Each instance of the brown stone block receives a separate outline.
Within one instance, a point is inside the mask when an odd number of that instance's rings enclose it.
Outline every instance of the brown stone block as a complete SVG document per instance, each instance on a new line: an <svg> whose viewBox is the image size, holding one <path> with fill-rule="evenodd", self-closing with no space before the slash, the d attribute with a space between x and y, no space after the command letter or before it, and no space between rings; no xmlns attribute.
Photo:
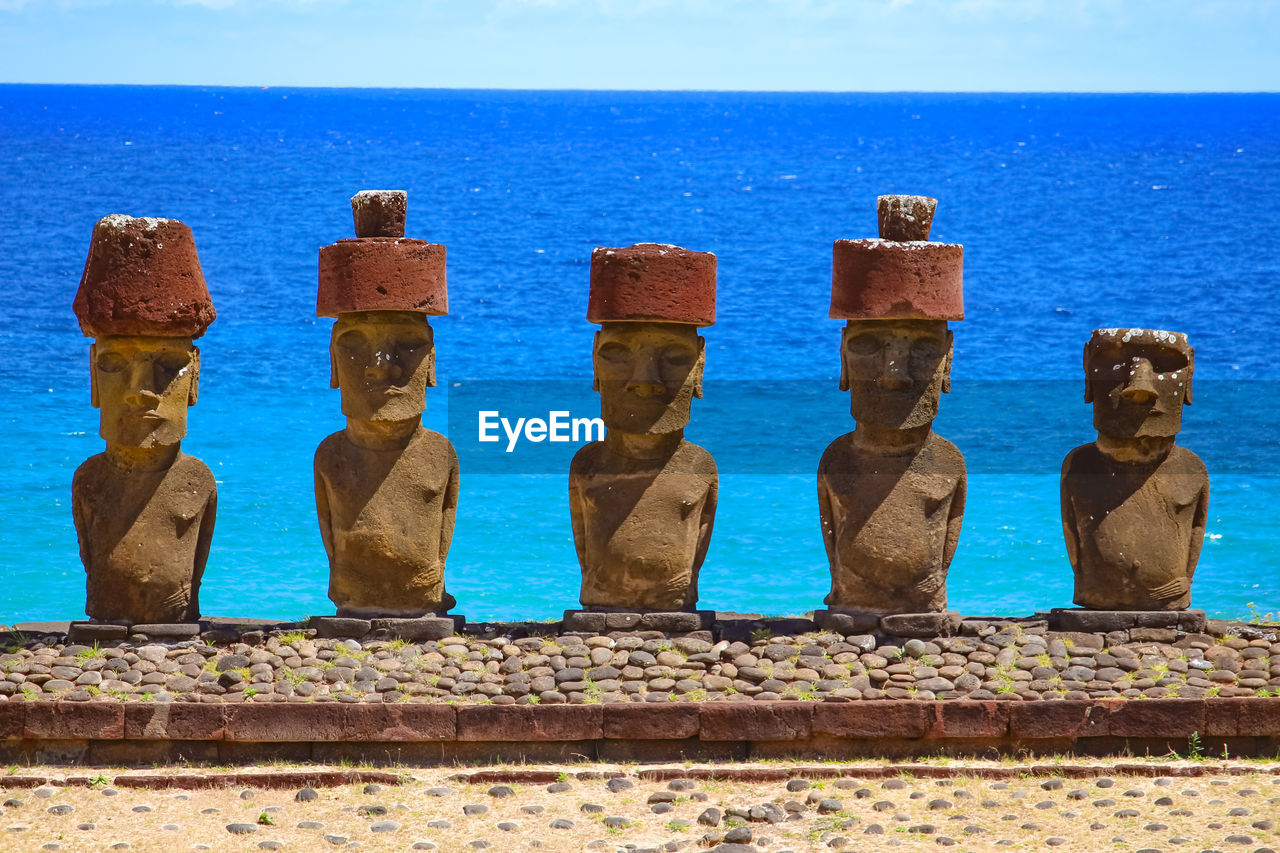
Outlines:
<svg viewBox="0 0 1280 853"><path fill-rule="evenodd" d="M456 735L456 707L451 705L417 704L346 704L346 739L357 741L397 742L415 741L453 740Z"/></svg>
<svg viewBox="0 0 1280 853"><path fill-rule="evenodd" d="M1184 738L1195 732L1202 732L1205 728L1205 714L1204 701L1196 699L1155 699L1142 701L1110 702L1109 735L1121 737L1154 738Z"/></svg>
<svg viewBox="0 0 1280 853"><path fill-rule="evenodd" d="M124 738L124 723L125 705L116 703L76 703L56 701L25 702L26 710L23 737L30 740L117 740Z"/></svg>
<svg viewBox="0 0 1280 853"><path fill-rule="evenodd" d="M653 704L616 703L603 705L603 737L611 739L661 740L682 739L698 736L700 726L698 705L689 703Z"/></svg>
<svg viewBox="0 0 1280 853"><path fill-rule="evenodd" d="M1240 698L1213 698L1205 700L1205 734L1211 736L1230 737L1234 736L1257 737L1271 737L1280 736L1280 700L1273 698L1244 697Z"/></svg>
<svg viewBox="0 0 1280 853"><path fill-rule="evenodd" d="M200 337L217 316L204 281L191 229L178 220L131 217L115 214L103 218L95 225L89 253L73 307L85 337L99 338L110 335L134 335L184 337Z"/></svg>
<svg viewBox="0 0 1280 853"><path fill-rule="evenodd" d="M813 733L844 738L921 738L933 729L934 718L931 704L904 700L843 703L821 703L814 708Z"/></svg>
<svg viewBox="0 0 1280 853"><path fill-rule="evenodd" d="M20 738L24 735L26 702L7 701L0 704L0 739L13 739Z"/></svg>
<svg viewBox="0 0 1280 853"><path fill-rule="evenodd" d="M131 702L124 705L124 738L132 740L222 740L225 735L227 705L183 702L157 703L143 703Z"/></svg>
<svg viewBox="0 0 1280 853"><path fill-rule="evenodd" d="M811 702L710 702L699 705L699 732L703 741L768 741L806 739L811 735L814 707Z"/></svg>
<svg viewBox="0 0 1280 853"><path fill-rule="evenodd" d="M343 740L349 737L347 727L347 705L335 702L310 704L239 704L226 706L225 740L239 742L298 742Z"/></svg>
<svg viewBox="0 0 1280 853"><path fill-rule="evenodd" d="M1107 709L1105 705L1087 700L1065 700L1049 702L1009 703L1010 715L1009 734L1016 739L1042 739L1088 737L1097 737L1109 734Z"/></svg>
<svg viewBox="0 0 1280 853"><path fill-rule="evenodd" d="M561 741L602 739L603 735L603 714L601 705L500 706L495 705L478 705L457 707L457 741Z"/></svg>
<svg viewBox="0 0 1280 853"><path fill-rule="evenodd" d="M448 314L446 274L446 247L422 240L381 238L343 239L320 249L317 316L334 317L346 312L381 310L415 311L430 315Z"/></svg>
<svg viewBox="0 0 1280 853"><path fill-rule="evenodd" d="M675 740L624 740L606 739L599 742L596 756L599 761L630 763L682 762L691 760L719 762L742 761L748 758L748 743L741 741L725 741L705 742L695 737Z"/></svg>
<svg viewBox="0 0 1280 853"><path fill-rule="evenodd" d="M935 724L929 736L951 739L960 738L1004 738L1010 729L1011 703L991 701L979 702L958 700L941 702L934 705Z"/></svg>
<svg viewBox="0 0 1280 853"><path fill-rule="evenodd" d="M835 241L833 252L832 294L829 316L836 319L910 319L963 320L963 245L923 242L895 242L876 239Z"/></svg>
<svg viewBox="0 0 1280 853"><path fill-rule="evenodd" d="M622 321L650 321L680 323L703 327L715 323L716 256L711 253L692 251L672 245L644 243L622 248L598 247L592 253L587 321L595 323Z"/></svg>

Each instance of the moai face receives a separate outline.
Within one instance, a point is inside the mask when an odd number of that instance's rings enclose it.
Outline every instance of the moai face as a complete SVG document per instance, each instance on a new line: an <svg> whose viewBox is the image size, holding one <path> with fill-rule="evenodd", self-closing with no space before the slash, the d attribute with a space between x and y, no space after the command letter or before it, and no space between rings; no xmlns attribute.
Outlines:
<svg viewBox="0 0 1280 853"><path fill-rule="evenodd" d="M100 339L91 346L91 389L93 405L101 410L100 434L109 444L145 448L177 444L186 434L187 408L197 402L199 351L187 337L109 336Z"/></svg>
<svg viewBox="0 0 1280 853"><path fill-rule="evenodd" d="M425 408L425 390L435 385L435 355L432 329L425 315L416 311L379 310L342 313L334 325L331 337L331 385L341 390L342 412L349 418L370 421L403 421L421 415Z"/></svg>
<svg viewBox="0 0 1280 853"><path fill-rule="evenodd" d="M1172 437L1180 431L1182 404L1191 404L1194 351L1183 334L1154 330L1131 329L1095 330L1083 353L1086 378L1085 400L1094 405L1094 426L1101 435L1119 438Z"/></svg>
<svg viewBox="0 0 1280 853"><path fill-rule="evenodd" d="M943 320L852 320L843 331L841 351L841 389L851 393L851 412L859 423L874 427L904 429L926 426L937 416L940 395L949 391L951 361L953 346L952 334Z"/></svg>
<svg viewBox="0 0 1280 853"><path fill-rule="evenodd" d="M637 321L633 322L606 322L595 337L593 352L595 387L601 395L603 421L608 428L631 434L664 434L684 429L690 418L691 399L702 396L701 382L705 360L704 341L691 324Z"/></svg>

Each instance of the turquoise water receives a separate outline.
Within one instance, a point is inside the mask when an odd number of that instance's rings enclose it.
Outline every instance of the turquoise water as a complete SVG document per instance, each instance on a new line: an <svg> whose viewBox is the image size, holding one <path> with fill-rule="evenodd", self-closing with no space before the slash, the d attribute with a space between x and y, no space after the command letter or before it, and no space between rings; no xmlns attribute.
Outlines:
<svg viewBox="0 0 1280 853"><path fill-rule="evenodd" d="M85 587L68 506L72 471L102 445L88 397L87 345L70 310L94 221L110 212L177 217L192 226L219 318L202 340L201 391L183 450L204 459L219 480L219 522L201 596L204 613L289 618L332 611L312 495L311 455L322 437L342 427L337 392L328 388L328 322L314 318L317 248L352 233L347 198L364 187L409 189L409 235L448 244L451 315L435 322L440 386L430 392L427 425L450 434L462 457L462 493L447 582L468 619L551 617L576 604L578 574L567 516L567 444L507 457L475 442L475 401L519 389L532 414L563 398L576 414L593 414L586 298L590 248L658 240L718 253L718 323L707 330L707 396L696 402L689 437L714 452L721 469L720 509L701 583L702 607L795 614L820 606L828 585L812 478L822 446L853 426L837 386L839 323L826 318L833 239L874 235L876 194L922 192L940 198L933 238L966 244L966 320L956 325L955 386L935 426L964 450L971 473L965 527L948 584L952 606L966 613L1019 613L1071 603L1071 576L1060 537L1057 473L1063 454L1093 437L1079 379L1081 347L1095 326L1146 326L1186 332L1197 349L1196 394L1180 442L1204 457L1213 481L1208 532L1192 602L1222 617L1280 608L1279 390L1272 369L1280 281L1279 212L1267 202L1280 187L1280 96L857 95L289 90L0 86L0 439L8 479L0 493L0 576L7 580L0 621L81 617Z"/></svg>

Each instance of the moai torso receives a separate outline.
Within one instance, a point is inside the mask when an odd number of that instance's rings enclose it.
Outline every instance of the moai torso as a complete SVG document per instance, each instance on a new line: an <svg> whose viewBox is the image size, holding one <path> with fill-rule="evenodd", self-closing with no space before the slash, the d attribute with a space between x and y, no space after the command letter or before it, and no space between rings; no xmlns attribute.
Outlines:
<svg viewBox="0 0 1280 853"><path fill-rule="evenodd" d="M403 191L364 191L351 198L357 236L320 249L317 315L336 318L330 340L331 386L339 389L347 428L328 437L318 447L314 458L315 492L319 527L330 565L329 595L340 616L414 617L444 613L457 602L445 590L445 566L454 528L459 489L459 466L454 448L445 436L420 426L428 388L435 385L434 334L427 317L448 313L444 246L403 238L407 201Z"/></svg>
<svg viewBox="0 0 1280 853"><path fill-rule="evenodd" d="M1190 606L1190 590L1205 531L1210 483L1205 466L1194 453L1175 444L1183 404L1190 404L1195 355L1184 334L1146 329L1096 329L1085 348L1086 402L1093 402L1098 441L1072 449L1064 461L1061 477L1061 507L1065 547L1075 575L1075 603L1085 608L1104 610L1184 610Z"/></svg>
<svg viewBox="0 0 1280 853"><path fill-rule="evenodd" d="M705 449L683 440L668 459L641 460L619 456L601 442L589 444L576 453L570 469L570 503L574 536L582 572L581 604L588 607L631 607L642 610L675 611L692 609L696 603L698 573L709 545L717 498L717 470L713 459Z"/></svg>
<svg viewBox="0 0 1280 853"><path fill-rule="evenodd" d="M98 222L74 307L83 332L96 339L91 349L91 402L101 410L99 431L108 449L82 463L72 482L73 516L86 576L86 613L95 620L152 623L194 621L200 617L198 594L210 547L216 515L216 483L207 465L179 449L186 430L188 407L196 402L200 361L194 342L216 317L201 272L190 228L175 220L133 218L113 214Z"/></svg>
<svg viewBox="0 0 1280 853"><path fill-rule="evenodd" d="M87 459L76 472L72 484L73 514L78 534L81 557L87 572L87 614L101 621L168 622L193 621L199 617L198 590L211 541L216 511L216 486L212 473L201 460L179 453L169 467L156 471L123 471L111 463L105 453Z"/></svg>
<svg viewBox="0 0 1280 853"><path fill-rule="evenodd" d="M818 495L824 538L832 570L832 588L825 601L828 605L883 613L944 611L946 605L945 575L958 541L964 511L966 477L963 457L953 443L932 433L918 450L897 456L859 448L852 432L833 441L824 454L818 468Z"/></svg>
<svg viewBox="0 0 1280 853"><path fill-rule="evenodd" d="M457 456L451 444L442 434L419 427L402 449L377 450L358 447L345 430L332 434L319 445L315 457L317 506L322 538L331 561L329 595L343 613L364 613L420 615L449 609L456 602L444 590L444 570L455 519L459 485Z"/></svg>
<svg viewBox="0 0 1280 853"><path fill-rule="evenodd" d="M1190 606L1190 587L1203 538L1207 514L1209 479L1204 465L1192 451L1174 445L1166 457L1155 463L1119 462L1102 453L1094 443L1075 448L1065 459L1062 474L1063 525L1070 559L1075 571L1075 604L1092 609L1139 610L1182 610Z"/></svg>
<svg viewBox="0 0 1280 853"><path fill-rule="evenodd" d="M593 344L593 369L606 431L605 439L580 448L570 465L569 492L572 531L582 574L580 602L586 608L622 611L688 611L697 607L699 571L709 548L717 502L718 472L710 452L682 438L694 397L700 397L706 344L696 330L715 321L715 255L659 244L640 244L625 248L596 248L592 257L588 320L602 324Z"/></svg>
<svg viewBox="0 0 1280 853"><path fill-rule="evenodd" d="M856 430L832 441L821 459L817 473L820 520L833 584L825 601L831 608L884 614L941 612L946 609L946 577L961 531L966 493L965 459L955 445L931 431L942 394L949 388L953 344L947 321L963 319L962 282L962 246L927 242L935 201L921 197L887 196L878 199L881 240L838 241L834 248L831 317L848 320L841 342L841 388L849 392Z"/></svg>

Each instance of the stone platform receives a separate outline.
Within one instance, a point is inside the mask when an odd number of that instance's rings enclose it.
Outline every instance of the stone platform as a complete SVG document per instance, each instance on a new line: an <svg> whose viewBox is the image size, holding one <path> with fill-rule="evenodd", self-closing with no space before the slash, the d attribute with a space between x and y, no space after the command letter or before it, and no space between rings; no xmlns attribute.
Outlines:
<svg viewBox="0 0 1280 853"><path fill-rule="evenodd" d="M471 623L440 639L408 640L372 623L361 637L320 637L320 627L209 619L195 636L142 637L132 625L125 641L68 642L69 623L16 626L23 632L0 636L0 751L14 761L60 749L68 756L163 757L169 750L211 758L282 753L303 760L340 756L368 742L407 761L521 754L551 761L573 749L582 755L648 757L911 754L1021 749L1096 752L1184 748L1190 736L1221 738L1233 754L1270 754L1280 749L1280 643L1274 626L1208 622L1206 634L1169 627L1137 627L1104 633L1052 631L1044 619L963 619L956 635L927 639L821 630L809 619L767 619L747 614L717 614L711 627L674 635L655 630L565 631L559 623Z"/></svg>

